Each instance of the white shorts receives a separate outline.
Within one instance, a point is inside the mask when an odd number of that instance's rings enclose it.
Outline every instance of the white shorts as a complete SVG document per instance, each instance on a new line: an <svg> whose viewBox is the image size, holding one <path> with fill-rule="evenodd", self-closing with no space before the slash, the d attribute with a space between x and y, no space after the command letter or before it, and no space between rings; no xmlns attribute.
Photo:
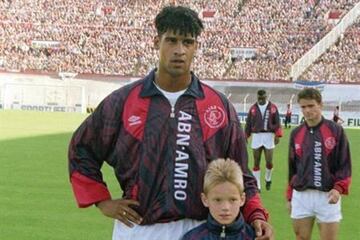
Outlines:
<svg viewBox="0 0 360 240"><path fill-rule="evenodd" d="M252 136L252 141L251 148L253 149L257 149L263 146L267 149L271 149L275 148L274 137L274 133L269 132L266 132L262 133L253 133Z"/></svg>
<svg viewBox="0 0 360 240"><path fill-rule="evenodd" d="M336 204L328 204L328 192L324 192L316 190L311 190L299 191L293 190L292 198L291 203L291 219L300 219L310 217L314 217L318 223L329 223L338 222L342 219L341 208L341 197Z"/></svg>
<svg viewBox="0 0 360 240"><path fill-rule="evenodd" d="M112 240L156 240L180 240L183 235L191 229L196 227L206 221L200 221L189 219L181 219L183 220L174 221L167 223L161 223L150 225L136 225L135 223L133 228L128 227L119 221L115 220Z"/></svg>

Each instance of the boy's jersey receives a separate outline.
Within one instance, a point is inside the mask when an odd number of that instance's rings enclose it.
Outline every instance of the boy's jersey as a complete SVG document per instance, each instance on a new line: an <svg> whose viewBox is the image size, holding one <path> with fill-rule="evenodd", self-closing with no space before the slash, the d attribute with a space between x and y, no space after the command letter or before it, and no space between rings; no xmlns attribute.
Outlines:
<svg viewBox="0 0 360 240"><path fill-rule="evenodd" d="M123 193L123 197L139 201L140 207L134 207L143 218L143 224L167 222L184 218L197 219L206 219L207 212L200 199L205 171L209 162L217 158L231 158L238 162L243 169L247 200L243 213L246 220L251 221L255 219L267 219L267 212L262 208L255 181L248 168L247 155L244 134L240 126L235 110L225 97L201 82L193 74L191 84L184 94L179 97L174 108L153 83L156 71L152 71L147 77L117 90L104 99L94 112L75 132L71 141L69 151L69 165L71 181L76 199L80 207L86 207L103 200L111 198L100 170L104 162L112 166Z"/></svg>
<svg viewBox="0 0 360 240"><path fill-rule="evenodd" d="M314 127L310 127L303 123L292 131L289 146L289 184L287 192L287 199L291 200L292 189L299 191L307 189L314 189L327 192L334 188L342 194L348 194L351 177L351 160L348 140L342 127L331 121L323 118L319 124Z"/></svg>
<svg viewBox="0 0 360 240"><path fill-rule="evenodd" d="M254 229L244 221L243 217L240 215L236 221L229 225L222 225L215 221L213 217L209 215L207 222L204 223L185 234L181 240L220 240L224 239L231 240L252 240L256 237Z"/></svg>

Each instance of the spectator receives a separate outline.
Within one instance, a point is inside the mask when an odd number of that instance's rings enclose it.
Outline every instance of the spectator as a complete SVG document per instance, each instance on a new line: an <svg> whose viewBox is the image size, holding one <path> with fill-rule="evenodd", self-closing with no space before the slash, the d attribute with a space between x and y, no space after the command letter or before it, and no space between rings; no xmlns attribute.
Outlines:
<svg viewBox="0 0 360 240"><path fill-rule="evenodd" d="M118 1L74 1L70 3L64 0L53 2L43 0L26 2L12 1L10 5L7 1L0 2L0 57L4 58L3 68L9 70L52 72L64 71L69 72L130 76L144 76L158 61L155 50L146 48L155 32L151 21L160 8L172 1L163 1L147 0L148 5L138 0L121 2L121 7L118 7ZM280 1L269 2L264 0L254 1L243 1L240 13L237 9L240 2L235 0L206 2L200 1L178 0L176 4L184 4L198 10L211 9L216 11L215 18L205 23L208 28L204 33L204 41L200 38L202 45L195 59L195 70L201 76L208 79L284 80L288 80L290 68L293 64L327 33L334 27L324 19L327 12L332 9L340 9L345 13L355 5L356 0L322 1L315 3ZM338 49L329 56L331 63L324 66L315 66L303 79L353 82L358 81L358 67L354 62L357 58L352 56L358 54L357 25L355 25L344 38ZM254 48L257 52L257 59L239 61L228 63L230 48ZM61 44L57 47L51 47L46 44L53 41ZM311 15L306 19L305 12L311 7ZM33 41L40 41L42 45L35 47ZM342 59L339 63L333 59ZM326 70L324 75L322 70Z"/></svg>

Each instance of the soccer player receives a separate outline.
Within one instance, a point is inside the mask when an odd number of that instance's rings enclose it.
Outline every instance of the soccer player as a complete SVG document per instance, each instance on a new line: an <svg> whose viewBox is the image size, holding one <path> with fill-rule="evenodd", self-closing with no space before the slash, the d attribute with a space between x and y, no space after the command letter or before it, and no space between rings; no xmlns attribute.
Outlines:
<svg viewBox="0 0 360 240"><path fill-rule="evenodd" d="M305 118L305 122L293 130L290 137L289 150L289 172L287 196L288 204L293 222L293 228L297 239L306 240L311 239L312 231L315 219L318 225L321 240L335 240L337 236L340 221L342 217L341 210L341 194L348 194L351 180L351 162L349 144L343 128L339 125L330 120L325 119L322 115L322 96L318 90L311 88L306 88L298 93L298 102Z"/></svg>
<svg viewBox="0 0 360 240"><path fill-rule="evenodd" d="M190 71L192 61L198 46L198 37L203 29L203 25L196 12L188 8L180 6L169 6L162 9L155 19L157 34L154 38L154 47L159 51L159 66L142 79L116 90L104 99L91 115L83 122L73 135L69 149L69 161L70 179L77 202L80 207L87 207L95 204L105 216L115 219L113 239L170 240L178 240L186 232L206 219L207 211L201 202L202 182L208 164L211 160L219 158L231 158L240 164L244 172L244 184L247 198L242 210L245 220L253 226L259 239L270 239L273 234L272 227L266 222L268 214L262 206L256 186L256 181L248 168L245 137L238 120L236 111L226 97L203 83ZM103 179L101 169L104 162L111 166L123 191L122 198L112 197Z"/></svg>
<svg viewBox="0 0 360 240"><path fill-rule="evenodd" d="M340 113L339 106L336 106L333 113L333 121L336 123L341 124L345 121L340 117Z"/></svg>
<svg viewBox="0 0 360 240"><path fill-rule="evenodd" d="M291 104L287 104L287 110L285 116L285 120L284 125L285 123L285 128L291 128L291 117L292 115Z"/></svg>
<svg viewBox="0 0 360 240"><path fill-rule="evenodd" d="M266 166L265 176L266 190L270 190L272 181L273 157L273 150L279 142L279 138L283 135L278 110L275 104L267 100L267 95L265 90L259 90L257 93L257 101L250 109L247 116L245 130L247 140L251 135L252 139L251 147L253 151L254 162L253 173L256 178L258 189L261 190L261 185L260 181L261 177L260 163L262 151L265 154Z"/></svg>
<svg viewBox="0 0 360 240"><path fill-rule="evenodd" d="M247 240L255 239L255 233L253 228L245 222L243 217L240 211L240 207L244 205L246 197L244 191L243 177L241 168L235 161L228 159L217 159L210 163L204 177L203 192L201 195L202 202L209 210L209 214L206 222L188 232L181 240L216 240L218 239Z"/></svg>

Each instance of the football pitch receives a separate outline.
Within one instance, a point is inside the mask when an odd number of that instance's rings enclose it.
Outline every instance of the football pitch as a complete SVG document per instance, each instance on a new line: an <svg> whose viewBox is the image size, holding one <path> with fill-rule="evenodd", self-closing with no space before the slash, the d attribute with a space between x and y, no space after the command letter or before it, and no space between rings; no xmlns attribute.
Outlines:
<svg viewBox="0 0 360 240"><path fill-rule="evenodd" d="M37 240L106 240L111 239L113 221L103 215L94 207L83 209L77 208L69 182L67 163L67 148L72 133L86 117L86 115L71 113L60 113L9 111L0 110L0 240L16 240L20 239ZM287 171L288 137L291 130L285 130L285 135L281 140L274 153L274 162L273 183L271 191L263 190L261 194L262 201L270 214L270 222L273 226L275 231L275 239L282 240L294 239L290 218L286 208L285 191L287 180ZM360 239L360 182L359 178L360 164L360 130L352 129L347 129L346 132L350 142L353 168L350 195L342 198L343 219L340 226L339 240ZM104 176L113 197L121 196L121 192L111 169L104 164ZM252 155L249 149L249 167L252 168ZM313 236L313 240L319 239L316 227ZM262 170L265 166L264 159L262 161Z"/></svg>

